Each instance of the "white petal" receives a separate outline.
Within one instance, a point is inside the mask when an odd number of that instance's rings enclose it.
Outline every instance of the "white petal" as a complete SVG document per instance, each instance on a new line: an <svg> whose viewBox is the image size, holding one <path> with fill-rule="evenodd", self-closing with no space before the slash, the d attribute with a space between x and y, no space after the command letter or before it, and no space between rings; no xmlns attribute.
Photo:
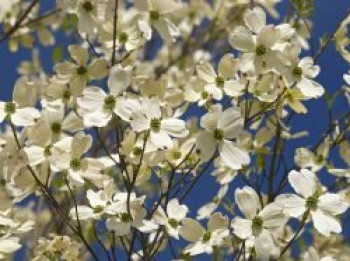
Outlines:
<svg viewBox="0 0 350 261"><path fill-rule="evenodd" d="M182 7L182 6L179 1L171 0L166 1L162 0L153 0L154 6L155 4L155 9L161 13L162 14L168 14L177 10Z"/></svg>
<svg viewBox="0 0 350 261"><path fill-rule="evenodd" d="M4 120L7 115L5 112L5 107L6 103L1 101L0 102L0 123L4 121Z"/></svg>
<svg viewBox="0 0 350 261"><path fill-rule="evenodd" d="M119 95L123 93L128 87L131 83L132 79L133 70L131 66L123 67L122 66L118 64L111 68L110 73L108 80L108 86L112 94L117 95Z"/></svg>
<svg viewBox="0 0 350 261"><path fill-rule="evenodd" d="M151 131L150 134L150 138L152 143L156 146L161 149L173 147L172 146L173 143L171 138L165 131L161 130L158 132Z"/></svg>
<svg viewBox="0 0 350 261"><path fill-rule="evenodd" d="M117 222L115 218L111 218L107 220L106 225L108 229L112 231L118 236L123 236L128 234L130 230L130 223Z"/></svg>
<svg viewBox="0 0 350 261"><path fill-rule="evenodd" d="M224 85L224 90L226 94L233 97L237 97L241 95L244 90L246 85L244 81L238 80L228 80L230 81L226 81Z"/></svg>
<svg viewBox="0 0 350 261"><path fill-rule="evenodd" d="M28 162L30 166L35 166L41 163L45 160L44 152L44 148L37 146L33 145L33 146L23 148L28 158Z"/></svg>
<svg viewBox="0 0 350 261"><path fill-rule="evenodd" d="M314 226L321 234L325 236L329 236L332 232L337 233L341 233L342 229L340 224L339 221L330 215L323 212L323 211L319 209L315 211L311 211L312 218Z"/></svg>
<svg viewBox="0 0 350 261"><path fill-rule="evenodd" d="M112 118L112 113L107 113L101 110L96 110L96 111L89 113L85 114L83 117L84 122L84 126L88 128L91 127L105 127L109 122Z"/></svg>
<svg viewBox="0 0 350 261"><path fill-rule="evenodd" d="M306 203L304 199L294 194L282 194L276 198L276 202L277 202L281 203L284 207L283 211L286 215L297 218L301 216L305 213L306 209L305 203L306 205Z"/></svg>
<svg viewBox="0 0 350 261"><path fill-rule="evenodd" d="M197 147L199 150L200 156L203 161L208 161L213 155L216 149L217 143L215 139L214 138L212 133L206 131L202 131L198 136L196 141Z"/></svg>
<svg viewBox="0 0 350 261"><path fill-rule="evenodd" d="M97 87L89 87L84 90L83 95L82 97L77 99L77 102L79 106L79 110L88 111L93 111L97 108L98 108L102 107L104 103L104 99L105 99L107 95L106 94L101 88Z"/></svg>
<svg viewBox="0 0 350 261"><path fill-rule="evenodd" d="M270 25L261 29L261 30L257 36L257 44L260 44L266 47L266 48L270 48L274 45L279 41L281 36L279 33L279 32L274 26Z"/></svg>
<svg viewBox="0 0 350 261"><path fill-rule="evenodd" d="M109 66L106 60L104 59L96 59L89 65L88 70L88 72L89 78L94 80L97 79L101 79L107 76L108 75L109 67Z"/></svg>
<svg viewBox="0 0 350 261"><path fill-rule="evenodd" d="M167 44L171 44L174 40L174 39L178 34L177 27L167 19L159 19L158 21L154 22L153 21L153 25L156 29L162 38Z"/></svg>
<svg viewBox="0 0 350 261"><path fill-rule="evenodd" d="M79 205L81 206L77 206L78 213L79 219L83 220L87 220L90 219L94 216L94 212L92 208L88 207L89 206ZM70 210L70 216L75 220L77 219L75 207Z"/></svg>
<svg viewBox="0 0 350 261"><path fill-rule="evenodd" d="M217 75L214 69L210 63L208 62L204 62L196 67L196 70L198 77L202 79L208 83L214 83L217 76Z"/></svg>
<svg viewBox="0 0 350 261"><path fill-rule="evenodd" d="M264 220L263 225L265 228L271 231L275 230L282 226L287 222L287 218L286 217L283 213L283 205L275 202L274 202L265 206L263 210L259 213L259 216Z"/></svg>
<svg viewBox="0 0 350 261"><path fill-rule="evenodd" d="M182 221L183 226L180 229L180 235L186 240L192 242L194 242L200 239L200 238L203 234L205 230L204 229L198 221L192 219L186 218Z"/></svg>
<svg viewBox="0 0 350 261"><path fill-rule="evenodd" d="M29 107L25 107L27 108L17 108L14 114L11 115L11 121L12 121L14 125L19 126L24 126L24 127L33 125L34 124L36 120L40 118L40 113L37 109Z"/></svg>
<svg viewBox="0 0 350 261"><path fill-rule="evenodd" d="M247 151L236 146L234 142L226 140L224 140L222 145L221 143L219 148L220 152L220 155L225 165L235 170L243 168L241 167L250 163L250 159L249 154Z"/></svg>
<svg viewBox="0 0 350 261"><path fill-rule="evenodd" d="M247 218L251 219L255 217L258 213L261 208L261 204L260 203L259 198L255 190L247 186L246 185L243 189L237 188L235 191L235 199L238 206L241 211Z"/></svg>
<svg viewBox="0 0 350 261"><path fill-rule="evenodd" d="M185 205L180 205L178 199L175 198L170 201L169 202L167 208L167 213L169 217L181 221L186 217L188 210L187 206Z"/></svg>
<svg viewBox="0 0 350 261"><path fill-rule="evenodd" d="M314 173L306 169L301 169L299 172L294 170L291 171L288 176L288 179L295 192L301 195L305 198L311 196L315 193L316 189L316 177Z"/></svg>
<svg viewBox="0 0 350 261"><path fill-rule="evenodd" d="M214 132L217 127L218 122L221 112L221 110L216 110L218 111L209 112L202 116L200 124L201 127L211 132Z"/></svg>
<svg viewBox="0 0 350 261"><path fill-rule="evenodd" d="M298 89L299 88L303 95L307 97L308 98L316 98L321 97L324 93L324 88L318 83L312 80L305 78L303 78L297 85Z"/></svg>
<svg viewBox="0 0 350 261"><path fill-rule="evenodd" d="M225 137L225 138L230 139L236 138L242 131L243 129L244 121L239 110L235 108L231 108L227 109L222 113L220 118L218 121L218 128L224 131Z"/></svg>
<svg viewBox="0 0 350 261"><path fill-rule="evenodd" d="M266 261L270 260L271 255L274 251L274 247L275 248L271 234L269 232L265 231L264 233L260 233L258 237L255 240L255 250L260 261Z"/></svg>
<svg viewBox="0 0 350 261"><path fill-rule="evenodd" d="M302 69L303 73L304 74L309 78L314 78L318 75L320 71L320 67L319 66L315 66L314 63L313 59L310 57L305 57L300 60L299 65Z"/></svg>
<svg viewBox="0 0 350 261"><path fill-rule="evenodd" d="M0 253L2 253L9 254L14 252L21 248L21 244L19 244L19 238L11 237L7 238L1 238L0 241Z"/></svg>
<svg viewBox="0 0 350 261"><path fill-rule="evenodd" d="M87 49L82 47L83 46L77 45L70 45L68 48L70 55L78 64L82 66L86 65L88 58L88 53Z"/></svg>
<svg viewBox="0 0 350 261"><path fill-rule="evenodd" d="M84 132L78 132L73 138L72 143L72 147L71 145L72 151L71 150L72 157L80 158L83 154L85 154L90 148L92 143L92 139L91 135L87 134L82 133Z"/></svg>
<svg viewBox="0 0 350 261"><path fill-rule="evenodd" d="M228 227L229 222L227 217L222 215L220 212L215 212L217 213L212 214L209 221L208 222L208 231L212 232L218 229L227 229Z"/></svg>
<svg viewBox="0 0 350 261"><path fill-rule="evenodd" d="M168 119L163 119L161 122L161 129L165 131L167 133L174 137L184 137L188 135L188 130L186 129L185 122L182 120L174 118L166 118Z"/></svg>
<svg viewBox="0 0 350 261"><path fill-rule="evenodd" d="M244 21L245 23L253 32L258 33L266 24L266 15L263 9L259 7L256 7L252 10L247 10L244 15Z"/></svg>
<svg viewBox="0 0 350 261"><path fill-rule="evenodd" d="M233 219L231 226L233 229L233 233L237 236L242 239L250 238L252 235L252 221L249 219L245 219L237 217Z"/></svg>
<svg viewBox="0 0 350 261"><path fill-rule="evenodd" d="M331 193L327 193L320 196L319 199L318 207L324 211L332 215L338 215L344 212L348 209L349 205L344 201L340 195Z"/></svg>
<svg viewBox="0 0 350 261"><path fill-rule="evenodd" d="M239 26L234 29L233 33L229 36L229 41L232 47L240 51L247 52L253 52L255 48L255 45L252 34L248 29L242 26Z"/></svg>

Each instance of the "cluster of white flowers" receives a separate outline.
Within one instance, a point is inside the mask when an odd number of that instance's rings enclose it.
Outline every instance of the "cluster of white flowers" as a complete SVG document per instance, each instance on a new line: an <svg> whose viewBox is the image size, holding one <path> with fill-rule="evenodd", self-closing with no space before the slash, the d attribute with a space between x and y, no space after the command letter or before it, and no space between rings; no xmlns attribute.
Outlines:
<svg viewBox="0 0 350 261"><path fill-rule="evenodd" d="M68 46L66 61L59 57L50 74L41 65L37 51L33 51L33 61L23 61L18 70L20 76L14 85L12 101L0 101L0 121L4 127L0 137L1 196L4 200L0 205L0 259L6 259L24 245L28 248L33 260L63 260L72 261L92 258L96 260L115 260L116 253L123 251L128 260L152 260L161 251L172 252L174 260L187 260L203 254L215 255L215 261L230 255L236 260L293 260L291 249L296 241L302 242L304 233L312 221L314 244L300 247L298 256L306 260L335 260L344 256L350 251L342 239L341 215L347 212L350 200L350 146L349 135L350 75L343 75L347 85L340 91L348 100L345 116L330 120L329 128L315 145L296 148L292 162L285 148L287 142L307 136L307 130L295 133L290 120L297 115L307 113L306 101L323 97L327 90L316 80L321 68L314 64L314 57L304 55L303 50L308 50L311 22L291 11L282 24L268 24L268 15L279 17L276 6L281 0L220 0L216 1L142 0L127 1L109 0L57 0L57 8L41 17L38 1L29 2L11 1L7 4L0 3L0 17L12 51L18 50L20 43L27 47L34 46L34 31L44 45L54 45L55 39L52 30L62 30L79 37L77 43ZM187 201L189 193L204 185L199 181L205 175L217 182L218 194L195 211ZM346 166L331 162L334 149ZM339 30L335 37L345 45L346 32ZM323 178L331 175L334 185L324 184ZM25 238L34 227L33 241ZM31 215L17 214L25 208ZM322 251L329 246L337 250ZM318 56L326 46L322 45Z"/></svg>

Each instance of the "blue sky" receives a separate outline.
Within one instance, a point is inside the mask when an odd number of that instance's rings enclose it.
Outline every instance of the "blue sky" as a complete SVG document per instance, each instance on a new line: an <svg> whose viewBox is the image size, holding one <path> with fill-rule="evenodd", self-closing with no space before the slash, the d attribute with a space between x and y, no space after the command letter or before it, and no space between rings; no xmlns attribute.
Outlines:
<svg viewBox="0 0 350 261"><path fill-rule="evenodd" d="M293 143L288 146L287 159L291 166L293 160L294 148L298 146L306 146L311 145L319 138L321 134L327 127L327 107L323 98L318 100L306 102L306 105L309 110L309 114L297 116L291 123L294 131L303 130L312 130L309 137L301 139ZM314 31L313 44L317 48L318 44L318 39L324 34L331 34L350 7L350 0L315 0L315 12L313 18L314 24L313 33ZM325 50L318 62L322 70L317 80L324 86L328 93L334 93L344 84L342 75L350 69L349 65L345 63L335 50L333 44ZM31 60L31 52L22 48L16 53L9 53L6 43L0 44L0 77L1 81L0 92L0 100L11 100L13 86L18 76L16 69L22 60ZM213 198L216 194L217 190L217 186L210 175L208 174L199 182L199 186L189 195L187 203L192 210L190 215L195 216L197 209L205 202ZM52 47L39 47L44 67L48 72L52 71L51 53ZM345 99L338 99L336 103L336 113L340 111L345 111ZM62 45L66 45L67 43L64 37L60 36L57 40L58 44ZM240 182L234 182L231 187L231 192L228 197L233 197L233 189ZM286 1L278 7L284 10ZM350 231L347 227L346 234L350 235ZM48 6L50 1L42 1ZM337 156L332 159L338 161ZM325 179L324 182L329 182L329 179Z"/></svg>

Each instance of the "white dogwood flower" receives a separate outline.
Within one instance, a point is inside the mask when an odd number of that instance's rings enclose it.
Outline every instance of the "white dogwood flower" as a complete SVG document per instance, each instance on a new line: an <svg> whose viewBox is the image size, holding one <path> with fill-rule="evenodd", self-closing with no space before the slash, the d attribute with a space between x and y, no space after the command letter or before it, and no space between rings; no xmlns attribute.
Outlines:
<svg viewBox="0 0 350 261"><path fill-rule="evenodd" d="M348 204L342 199L340 195L332 193L324 192L318 187L317 179L314 173L306 169L301 169L299 172L294 170L289 173L288 178L290 184L298 195L292 194L283 194L277 197L276 202L280 202L284 206L283 211L286 215L297 218L306 214L304 213L310 214L315 228L319 232L323 235L328 236L333 232L336 233L341 233L342 229L340 223L334 216L338 215L344 212L348 209Z"/></svg>
<svg viewBox="0 0 350 261"><path fill-rule="evenodd" d="M266 15L263 9L259 7L254 8L246 11L244 15L244 21L246 26L239 26L235 28L229 38L231 46L236 49L243 52L242 58L245 62L248 70L253 70L258 73L273 69L279 71L281 66L286 62L282 53L282 52L277 49L277 44L283 39L283 35L279 29L272 25L266 25Z"/></svg>
<svg viewBox="0 0 350 261"><path fill-rule="evenodd" d="M222 245L224 239L229 235L228 224L229 223L227 217L218 212L212 214L209 220L207 225L207 229L204 229L201 224L197 221L192 219L186 218L183 221L183 225L180 230L180 235L186 240L193 243L185 247L184 253L187 253L192 256L198 255L204 253L211 254L213 251L213 247Z"/></svg>
<svg viewBox="0 0 350 261"><path fill-rule="evenodd" d="M162 207L158 207L153 218L155 223L161 225L165 226L165 228L167 232L171 236L177 239L179 239L179 230L180 230L182 226L181 225L182 220L186 217L188 210L187 206L185 205L181 205L178 200L179 199L173 199L169 201L169 202L166 209L166 213Z"/></svg>
<svg viewBox="0 0 350 261"><path fill-rule="evenodd" d="M281 204L271 203L262 208L259 198L255 190L249 187L245 187L242 189L236 189L235 194L235 200L240 210L246 218L235 217L232 221L231 226L235 235L242 239L252 239L254 243L254 247L258 257L262 260L269 260L269 259L274 251L275 245L273 241L272 233L282 226L287 222L287 217L282 213L283 207Z"/></svg>
<svg viewBox="0 0 350 261"><path fill-rule="evenodd" d="M163 39L168 43L174 42L174 37L179 36L179 30L171 20L171 15L182 7L179 1L173 0L135 0L135 7L137 8L141 15L138 22L140 30L143 32L144 36L147 40L150 40L152 33L152 26L156 29Z"/></svg>
<svg viewBox="0 0 350 261"><path fill-rule="evenodd" d="M197 136L197 145L200 151L203 160L207 160L211 158L217 149L224 164L233 169L240 169L244 165L249 164L250 160L248 152L244 149L238 146L234 140L238 138L243 129L243 119L240 112L235 108L230 108L222 111L222 107L216 106L213 111L208 113L201 118L201 127L205 129Z"/></svg>
<svg viewBox="0 0 350 261"><path fill-rule="evenodd" d="M129 119L132 127L134 131L139 132L149 131L150 140L153 144L159 148L168 148L172 147L172 140L170 136L180 138L188 136L188 131L183 120L174 117L168 116L163 114L161 108L159 104L156 100L151 100L147 98L143 98L140 102L138 106L132 109L132 113Z"/></svg>

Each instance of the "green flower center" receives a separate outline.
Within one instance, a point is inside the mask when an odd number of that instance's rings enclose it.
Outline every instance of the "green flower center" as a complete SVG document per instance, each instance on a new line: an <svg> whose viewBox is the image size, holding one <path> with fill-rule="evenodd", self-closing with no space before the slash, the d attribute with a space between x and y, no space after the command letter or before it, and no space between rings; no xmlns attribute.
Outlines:
<svg viewBox="0 0 350 261"><path fill-rule="evenodd" d="M77 72L78 75L83 75L87 73L87 71L86 67L82 66L78 67L76 72Z"/></svg>
<svg viewBox="0 0 350 261"><path fill-rule="evenodd" d="M202 239L204 243L208 242L211 238L211 232L208 231L204 233Z"/></svg>
<svg viewBox="0 0 350 261"><path fill-rule="evenodd" d="M47 157L51 155L51 149L52 145L49 145L45 147L44 151L44 155Z"/></svg>
<svg viewBox="0 0 350 261"><path fill-rule="evenodd" d="M182 153L179 151L174 151L172 154L172 158L176 160L180 159L182 157Z"/></svg>
<svg viewBox="0 0 350 261"><path fill-rule="evenodd" d="M127 213L122 213L120 216L120 218L123 223L127 223L130 222L131 218L131 216Z"/></svg>
<svg viewBox="0 0 350 261"><path fill-rule="evenodd" d="M103 211L104 209L104 207L102 206L97 206L93 209L94 213L99 213Z"/></svg>
<svg viewBox="0 0 350 261"><path fill-rule="evenodd" d="M252 230L254 235L256 235L260 233L263 227L263 219L261 217L257 216L255 216L252 221Z"/></svg>
<svg viewBox="0 0 350 261"><path fill-rule="evenodd" d="M116 102L116 98L114 96L110 95L108 95L104 100L104 109L109 110L113 110L115 107Z"/></svg>
<svg viewBox="0 0 350 261"><path fill-rule="evenodd" d="M133 148L133 155L138 156L140 156L141 155L143 150L142 149L142 148L136 146L136 147Z"/></svg>
<svg viewBox="0 0 350 261"><path fill-rule="evenodd" d="M11 102L7 102L5 105L5 108L4 109L6 114L11 114L15 113L16 109L16 107L15 103Z"/></svg>
<svg viewBox="0 0 350 261"><path fill-rule="evenodd" d="M75 158L70 161L70 166L72 170L76 171L80 169L81 165L81 160L77 158Z"/></svg>
<svg viewBox="0 0 350 261"><path fill-rule="evenodd" d="M123 32L119 34L119 41L121 44L125 44L126 43L128 39L128 35L124 32Z"/></svg>
<svg viewBox="0 0 350 261"><path fill-rule="evenodd" d="M83 8L86 12L90 12L93 11L94 7L92 3L89 1L85 1L82 6Z"/></svg>
<svg viewBox="0 0 350 261"><path fill-rule="evenodd" d="M71 96L70 89L69 91L68 89L64 91L62 97L64 101L69 101L69 100Z"/></svg>
<svg viewBox="0 0 350 261"><path fill-rule="evenodd" d="M152 120L151 118L151 122L150 124L152 131L157 132L161 131L160 130L161 122L159 119L155 118L153 118Z"/></svg>
<svg viewBox="0 0 350 261"><path fill-rule="evenodd" d="M54 122L51 126L51 131L55 134L59 134L61 131L61 124L57 122Z"/></svg>
<svg viewBox="0 0 350 261"><path fill-rule="evenodd" d="M154 10L153 10L151 11L150 12L150 19L153 21L157 21L160 17L160 15L158 11Z"/></svg>
<svg viewBox="0 0 350 261"><path fill-rule="evenodd" d="M255 216L252 221L252 223L253 227L261 229L259 228L262 228L263 224L263 219L261 217L257 216Z"/></svg>
<svg viewBox="0 0 350 261"><path fill-rule="evenodd" d="M301 68L300 67L297 67L293 68L292 72L293 76L298 78L301 77L301 76L303 72Z"/></svg>
<svg viewBox="0 0 350 261"><path fill-rule="evenodd" d="M215 129L214 133L214 137L215 139L220 141L224 139L224 131L221 129Z"/></svg>
<svg viewBox="0 0 350 261"><path fill-rule="evenodd" d="M266 54L267 50L267 48L263 45L258 45L256 48L255 53L256 51L256 55L261 56Z"/></svg>
<svg viewBox="0 0 350 261"><path fill-rule="evenodd" d="M168 221L169 225L173 228L175 229L179 226L179 222L176 220L172 218L171 217Z"/></svg>
<svg viewBox="0 0 350 261"><path fill-rule="evenodd" d="M306 199L306 208L310 210L316 210L318 206L318 197L315 195L311 196Z"/></svg>
<svg viewBox="0 0 350 261"><path fill-rule="evenodd" d="M196 12L192 10L189 14L189 18L190 20L194 20L194 19L196 16Z"/></svg>
<svg viewBox="0 0 350 261"><path fill-rule="evenodd" d="M207 91L203 91L202 93L201 91L201 95L202 99L207 99L209 97L209 93Z"/></svg>
<svg viewBox="0 0 350 261"><path fill-rule="evenodd" d="M224 85L225 81L223 77L219 76L217 77L216 77L215 81L217 86L220 87L222 87Z"/></svg>

